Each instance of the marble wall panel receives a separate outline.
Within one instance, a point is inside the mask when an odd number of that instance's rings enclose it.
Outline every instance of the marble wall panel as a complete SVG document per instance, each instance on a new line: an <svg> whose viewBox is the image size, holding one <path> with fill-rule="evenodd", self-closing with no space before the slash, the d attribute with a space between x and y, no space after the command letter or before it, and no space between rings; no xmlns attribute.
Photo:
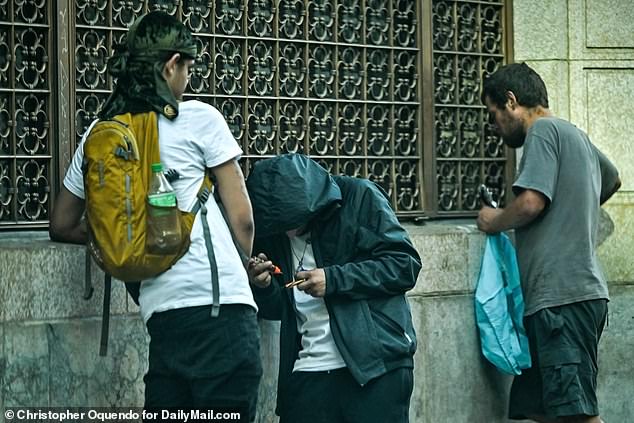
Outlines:
<svg viewBox="0 0 634 423"><path fill-rule="evenodd" d="M87 316L101 316L103 299L103 274L93 263L92 282L95 291L91 300L84 300L85 249L80 246L49 242L39 239L30 239L27 235L25 239L0 238L0 269L2 269L0 280L0 321L16 321ZM121 283L114 281L111 296L111 314L127 313L127 302L125 289Z"/></svg>
<svg viewBox="0 0 634 423"><path fill-rule="evenodd" d="M598 399L602 419L606 422L629 422L634 414L634 406L631 401L634 396L634 367L632 363L632 351L634 351L634 292L634 285L627 286L610 286L611 298L609 305L609 317L599 347L599 371L597 384L598 388Z"/></svg>
<svg viewBox="0 0 634 423"><path fill-rule="evenodd" d="M634 109L634 67L630 68L612 69L604 69L586 68L584 74L587 85L587 132L593 141L615 164L619 170L623 184L622 191L634 191L634 150L631 145L632 129L634 125L634 114L625 112Z"/></svg>
<svg viewBox="0 0 634 423"><path fill-rule="evenodd" d="M467 263L466 283L471 287L470 292L475 290L480 271L482 259L484 252L486 238L485 234L479 231L474 223L473 228L473 232L468 235L468 246L466 259ZM510 234L513 243L514 236Z"/></svg>
<svg viewBox="0 0 634 423"><path fill-rule="evenodd" d="M99 355L100 320L94 319L70 320L45 323L5 323L5 350L6 370L3 377L2 388L6 406L100 407L127 406L141 406L143 402L143 388L142 377L147 369L147 338L141 319L122 316L111 318L108 354L105 358Z"/></svg>
<svg viewBox="0 0 634 423"><path fill-rule="evenodd" d="M449 225L438 223L421 226L405 225L415 246L419 252L422 262L422 268L415 287L409 294L414 295L429 294L441 292L455 292L472 291L475 285L475 281L473 277L479 270L484 243L484 236L477 230L474 220L465 220L456 225ZM456 254L457 251L462 251L468 254Z"/></svg>
<svg viewBox="0 0 634 423"><path fill-rule="evenodd" d="M410 297L415 326L418 336L418 348L415 358L415 385L410 408L410 421L415 422L446 422L459 423L486 422L506 422L506 400L510 378L500 373L484 359L480 352L478 336L474 318L473 296L468 295L437 297Z"/></svg>
<svg viewBox="0 0 634 423"><path fill-rule="evenodd" d="M553 114L563 119L570 120L570 111L569 66L567 62L559 60L533 60L525 62L540 75L546 84L549 102L549 107ZM517 163L520 163L518 157Z"/></svg>
<svg viewBox="0 0 634 423"><path fill-rule="evenodd" d="M258 403L256 423L277 423L279 420L275 413L277 386L277 380L279 361L279 322L260 320L259 324L261 332L261 357L263 365L263 375L259 386Z"/></svg>
<svg viewBox="0 0 634 423"><path fill-rule="evenodd" d="M570 53L568 58L572 60L631 60L634 55L634 36L631 30L631 23L634 18L634 3L630 0L568 0L568 19L567 26L569 34ZM529 4L531 0L520 0Z"/></svg>
<svg viewBox="0 0 634 423"><path fill-rule="evenodd" d="M634 31L632 31L632 21L634 18L634 3L630 0L586 0L586 29L587 33L586 46L589 48L627 48L634 49Z"/></svg>
<svg viewBox="0 0 634 423"><path fill-rule="evenodd" d="M16 406L91 407L140 407L143 403L144 384L142 379L147 369L147 350L149 339L140 317L114 316L111 321L108 353L106 357L99 356L99 340L101 325L98 319L77 319L44 323L10 323L0 326L0 387L0 405ZM261 356L264 372L260 387L257 423L274 423L278 421L274 412L275 406L279 352L279 322L260 321L261 335ZM6 328L7 336L2 335Z"/></svg>
<svg viewBox="0 0 634 423"><path fill-rule="evenodd" d="M634 192L627 192L622 194L618 194L605 204L603 208L610 216L614 225L614 231L606 241L598 249L598 255L608 281L617 283L628 282L634 283L634 260L631 255L634 250Z"/></svg>
<svg viewBox="0 0 634 423"><path fill-rule="evenodd" d="M0 410L4 410L5 406L4 399L4 388L5 382L4 378L6 374L6 367L7 363L4 345L5 345L4 328L4 324L0 322ZM4 416L0 417L0 423L4 417L3 417Z"/></svg>
<svg viewBox="0 0 634 423"><path fill-rule="evenodd" d="M515 62L526 61L561 59L568 56L568 36L567 27L568 1L564 0L513 0L514 60Z"/></svg>
<svg viewBox="0 0 634 423"><path fill-rule="evenodd" d="M48 342L48 325L42 324L4 324L4 340L3 344L4 352L4 370L0 377L0 385L5 407L30 406L48 406L49 402L51 376L50 372Z"/></svg>
<svg viewBox="0 0 634 423"><path fill-rule="evenodd" d="M51 406L132 407L139 407L143 405L144 390L142 379L147 370L147 349L149 341L142 321L139 317L113 316L110 321L108 352L106 357L99 356L99 346L101 322L95 319L67 322L49 325L48 336L50 355L51 392L50 399Z"/></svg>

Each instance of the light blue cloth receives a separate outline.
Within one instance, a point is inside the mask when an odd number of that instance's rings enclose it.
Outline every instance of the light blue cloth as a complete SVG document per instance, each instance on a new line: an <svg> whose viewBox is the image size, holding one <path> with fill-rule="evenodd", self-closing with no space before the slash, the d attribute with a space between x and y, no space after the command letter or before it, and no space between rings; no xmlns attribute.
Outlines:
<svg viewBox="0 0 634 423"><path fill-rule="evenodd" d="M485 248L475 294L475 307L476 319L480 334L481 346L483 355L502 372L514 375L520 375L522 370L531 367L531 362L528 341L523 324L524 305L515 250L508 236L502 233L487 236Z"/></svg>

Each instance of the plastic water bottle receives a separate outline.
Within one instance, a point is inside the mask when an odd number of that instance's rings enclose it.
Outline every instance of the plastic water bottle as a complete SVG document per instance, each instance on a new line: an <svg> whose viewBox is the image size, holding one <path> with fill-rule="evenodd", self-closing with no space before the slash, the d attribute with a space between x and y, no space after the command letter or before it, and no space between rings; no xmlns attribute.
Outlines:
<svg viewBox="0 0 634 423"><path fill-rule="evenodd" d="M149 253L156 254L172 254L177 252L181 244L180 212L177 206L175 192L165 177L161 163L155 163L151 165L152 173L148 195L147 220L146 248Z"/></svg>

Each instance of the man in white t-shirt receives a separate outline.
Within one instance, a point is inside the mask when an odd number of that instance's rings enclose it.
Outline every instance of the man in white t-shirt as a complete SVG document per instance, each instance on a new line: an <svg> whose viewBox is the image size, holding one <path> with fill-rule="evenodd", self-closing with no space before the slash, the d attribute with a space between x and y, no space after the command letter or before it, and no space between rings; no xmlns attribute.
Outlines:
<svg viewBox="0 0 634 423"><path fill-rule="evenodd" d="M145 407L149 409L166 408L240 408L254 420L258 386L262 371L259 355L259 330L256 317L256 309L243 262L233 242L229 226L233 230L236 241L246 254L250 254L253 242L253 214L238 160L242 153L220 112L208 104L197 101L182 101L196 53L196 45L191 33L181 22L164 12L152 12L138 19L131 28L124 45L118 47L108 63L109 72L117 79L115 90L100 112L100 118L109 118L121 113L156 112L158 116L160 155L164 168L177 170L179 178L172 183L181 210L192 210L207 169L214 175L220 198L227 212L228 223L214 200L207 201L207 214L219 274L220 316L211 318L212 287L208 257L199 212L194 221L189 250L171 268L154 278L142 281L139 298L140 312L150 334L149 368L145 378ZM78 243L86 243L86 228L82 218L85 202L82 168L84 142L91 125L77 149L52 212L50 227L51 240Z"/></svg>

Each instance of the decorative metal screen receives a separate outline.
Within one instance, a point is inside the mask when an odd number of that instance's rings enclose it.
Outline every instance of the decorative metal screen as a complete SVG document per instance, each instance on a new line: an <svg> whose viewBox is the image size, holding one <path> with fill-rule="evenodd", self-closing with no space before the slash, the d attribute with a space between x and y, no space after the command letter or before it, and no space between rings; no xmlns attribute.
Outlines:
<svg viewBox="0 0 634 423"><path fill-rule="evenodd" d="M512 165L500 140L494 135L478 96L482 79L499 67L509 53L506 47L507 7L504 0L124 0L0 0L0 228L47 226L52 195L61 187L61 178L79 140L111 91L113 82L106 72L106 63L115 42L119 41L137 16L157 8L177 17L196 33L200 51L186 95L215 105L223 114L245 153L242 163L246 174L256 160L287 152L302 152L310 155L332 172L373 179L387 191L399 216L445 216L472 215L477 208L476 186L486 182L503 202Z"/></svg>
<svg viewBox="0 0 634 423"><path fill-rule="evenodd" d="M398 211L422 211L422 159L419 135L420 122L417 26L417 2L409 0L231 0L167 2L121 2L77 0L76 49L77 137L81 136L111 89L111 83L105 74L105 62L113 41L119 39L134 18L149 9L161 9L180 18L197 36L201 54L196 63L186 96L214 104L225 116L233 133L245 152L245 172L259 158L289 152L301 152L312 156L334 173L365 177L377 181L388 193Z"/></svg>
<svg viewBox="0 0 634 423"><path fill-rule="evenodd" d="M481 81L496 70L504 61L504 44L503 31L504 11L502 1L432 1L433 33L434 123L435 163L437 182L437 209L439 215L480 209L477 193L478 184L486 183L491 189L495 197L503 201L506 191L505 174L507 162L506 151L500 138L494 134L486 109L482 106L480 98Z"/></svg>
<svg viewBox="0 0 634 423"><path fill-rule="evenodd" d="M26 0L20 1L0 0L0 226L34 226L46 224L49 216L51 183L54 178L52 162L52 136L51 111L52 107L50 82L51 78L49 60L51 56L51 47L49 13L50 3L45 0Z"/></svg>

